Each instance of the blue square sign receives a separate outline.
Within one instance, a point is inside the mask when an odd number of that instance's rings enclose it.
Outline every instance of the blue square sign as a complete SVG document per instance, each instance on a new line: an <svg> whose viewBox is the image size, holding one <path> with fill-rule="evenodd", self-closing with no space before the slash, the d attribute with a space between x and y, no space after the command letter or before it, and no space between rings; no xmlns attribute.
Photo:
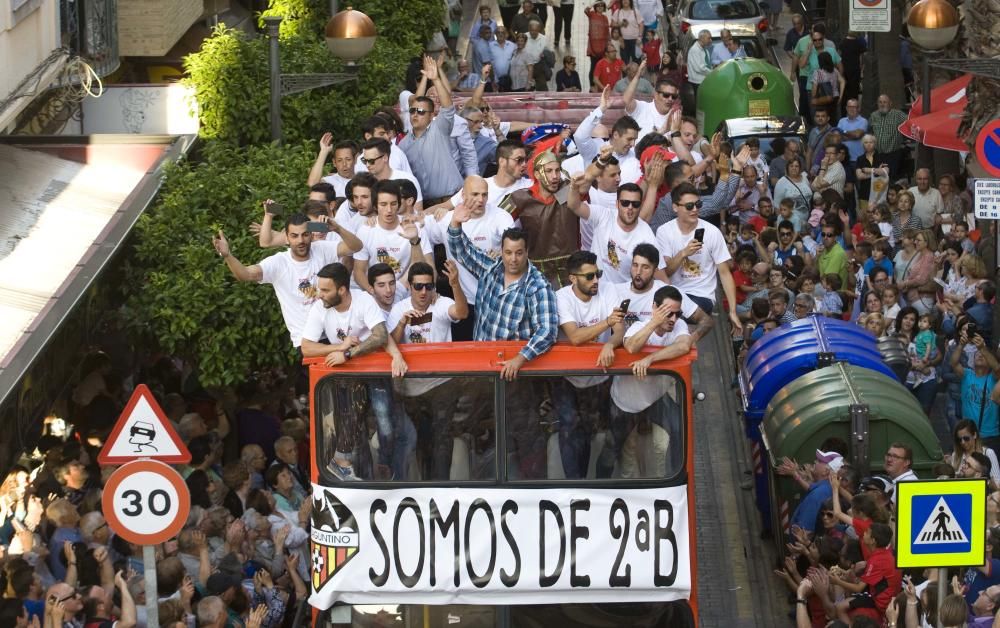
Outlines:
<svg viewBox="0 0 1000 628"><path fill-rule="evenodd" d="M911 546L913 554L951 553L962 553L971 551L972 494L953 494L951 495L915 495L912 501L912 520L920 525L911 526Z"/></svg>
<svg viewBox="0 0 1000 628"><path fill-rule="evenodd" d="M901 482L897 484L897 568L913 568L981 565L984 559L986 520L986 481L982 479L958 479L952 480L918 481Z"/></svg>

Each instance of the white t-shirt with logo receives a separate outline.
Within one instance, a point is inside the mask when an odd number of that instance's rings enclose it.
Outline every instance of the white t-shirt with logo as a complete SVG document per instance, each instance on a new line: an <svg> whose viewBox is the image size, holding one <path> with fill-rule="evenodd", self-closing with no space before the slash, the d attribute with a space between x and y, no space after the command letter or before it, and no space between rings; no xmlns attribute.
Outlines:
<svg viewBox="0 0 1000 628"><path fill-rule="evenodd" d="M573 286L569 285L559 289L556 293L558 315L560 328L559 333L559 340L569 340L560 327L564 324L572 322L580 328L589 327L599 324L607 318L618 305L617 296L617 291L611 286L600 288L598 294L591 297L589 301L583 301L573 292ZM596 385L607 380L609 376L566 376L566 380L570 382L575 388L584 388ZM603 343L607 342L611 335L611 329L606 329L593 342Z"/></svg>
<svg viewBox="0 0 1000 628"><path fill-rule="evenodd" d="M510 214L487 203L483 216L471 219L461 225L463 230L473 244L493 258L499 258L502 244L502 233L513 226L513 220ZM430 245L441 244L446 245L449 258L456 259L449 245L447 230L451 222L454 211L450 211L438 222L431 216L426 216L424 228ZM474 304L478 290L478 279L464 266L456 261L458 266L460 284L469 303Z"/></svg>
<svg viewBox="0 0 1000 628"><path fill-rule="evenodd" d="M357 236L363 243L362 249L352 255L355 260L365 261L369 262L369 268L376 263L387 263L393 270L398 282L404 277L411 263L411 245L408 239L402 233L402 227L398 226L392 230L387 230L377 224L373 226L363 225L357 230ZM421 241L420 248L426 254L432 254L433 246L429 240L420 233ZM397 283L397 294L402 293L398 298L405 297L408 293L404 286Z"/></svg>
<svg viewBox="0 0 1000 628"><path fill-rule="evenodd" d="M452 323L458 322L451 317L449 310L456 303L450 298L439 296L426 312L431 319L418 325L407 324L404 328L401 344L413 344L435 342L450 342L452 338ZM401 383L401 390L404 395L412 397L419 396L446 382L448 378L405 378ZM389 314L387 326L390 332L395 329L406 312L417 309L410 297L396 303Z"/></svg>
<svg viewBox="0 0 1000 628"><path fill-rule="evenodd" d="M515 181L512 185L504 187L499 186L496 182L496 177L485 178L488 188L487 204L492 206L499 207L503 199L510 194L518 190L531 186L531 180L527 178L521 178ZM453 206L456 207L462 203L464 198L463 193L464 189L461 189L453 195L450 200Z"/></svg>
<svg viewBox="0 0 1000 628"><path fill-rule="evenodd" d="M647 409L666 394L670 394L673 399L677 401L676 379L666 375L648 375L642 381L633 376L616 376L611 387L611 398L618 408L629 413L638 413ZM659 347L669 346L681 337L690 335L686 323L682 320L677 320L672 331L662 336L655 332L651 334L646 344ZM625 333L626 340L640 332L648 322L636 322Z"/></svg>
<svg viewBox="0 0 1000 628"><path fill-rule="evenodd" d="M661 226L656 233L658 248L662 256L672 258L680 253L694 237L695 232L699 227L704 229L703 245L700 251L684 260L678 268L670 277L671 284L677 287L682 292L709 299L714 303L718 279L717 265L729 261L731 257L724 237L720 230L705 220L699 219L696 227L687 234L682 234L676 218Z"/></svg>
<svg viewBox="0 0 1000 628"><path fill-rule="evenodd" d="M309 311L302 337L311 341L318 342L324 333L331 344L338 344L350 336L357 337L359 341L363 341L371 335L371 330L379 324L385 324L385 315L371 295L364 291L351 289L350 293L352 299L350 307L342 313L333 308L327 308L321 299L316 300Z"/></svg>
<svg viewBox="0 0 1000 628"><path fill-rule="evenodd" d="M598 256L598 266L604 273L608 281L615 283L630 280L632 253L637 245L645 243L657 246L657 241L652 230L645 221L638 219L632 231L626 231L619 225L617 208L612 209L596 205L590 206L590 218L586 221L594 227L590 250ZM657 268L665 268L665 263L661 257Z"/></svg>
<svg viewBox="0 0 1000 628"><path fill-rule="evenodd" d="M617 191L605 192L595 187L591 187L588 193L588 204L591 208L595 207L601 207L617 211ZM593 238L593 226L588 220L580 220L580 228L581 246L582 250L590 250Z"/></svg>
<svg viewBox="0 0 1000 628"><path fill-rule="evenodd" d="M293 345L297 348L301 343L302 333L310 308L318 298L316 287L316 273L326 265L338 261L338 241L316 241L311 243L309 259L302 261L297 261L292 258L290 251L286 250L264 259L258 264L262 270L261 284L271 284L278 299L281 311Z"/></svg>
<svg viewBox="0 0 1000 628"><path fill-rule="evenodd" d="M618 305L625 299L629 299L630 303L625 318L626 329L630 329L636 322L646 323L651 320L654 307L654 295L660 289L668 284L654 279L650 288L642 293L637 293L632 289L631 280L613 285ZM695 314L698 309L698 305L682 292L681 309L681 315L685 318L689 318Z"/></svg>
<svg viewBox="0 0 1000 628"><path fill-rule="evenodd" d="M635 100L635 110L629 115L639 124L640 128L637 139L641 139L650 132L662 127L666 123L667 114L660 114L652 102L641 101Z"/></svg>

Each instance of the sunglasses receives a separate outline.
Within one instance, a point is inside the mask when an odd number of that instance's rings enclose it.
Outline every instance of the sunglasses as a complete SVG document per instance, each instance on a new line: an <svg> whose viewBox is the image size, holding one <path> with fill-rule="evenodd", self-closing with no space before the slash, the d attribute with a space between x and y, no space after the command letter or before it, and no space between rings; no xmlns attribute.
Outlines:
<svg viewBox="0 0 1000 628"><path fill-rule="evenodd" d="M518 164L522 164L526 162L526 157L524 156L520 156L516 157L508 158Z"/></svg>
<svg viewBox="0 0 1000 628"><path fill-rule="evenodd" d="M433 282L425 283L420 283L416 282L411 284L413 291L435 290L435 285Z"/></svg>
<svg viewBox="0 0 1000 628"><path fill-rule="evenodd" d="M621 200L620 198L619 203L625 208L631 207L634 208L639 208L643 202L640 200Z"/></svg>
<svg viewBox="0 0 1000 628"><path fill-rule="evenodd" d="M679 317L681 312L677 311L672 311L664 314L665 318L670 319L674 319Z"/></svg>
<svg viewBox="0 0 1000 628"><path fill-rule="evenodd" d="M586 273L569 273L574 276L582 277L589 282L595 278L600 279L603 275L603 270L597 270L597 271Z"/></svg>
<svg viewBox="0 0 1000 628"><path fill-rule="evenodd" d="M825 238L832 238L836 237L834 232L823 232L822 235Z"/></svg>
<svg viewBox="0 0 1000 628"><path fill-rule="evenodd" d="M793 234L793 232L785 231L781 231L783 232L779 232L779 236L782 237L791 237Z"/></svg>
<svg viewBox="0 0 1000 628"><path fill-rule="evenodd" d="M815 43L821 43L825 40L822 37L820 38L814 38L811 40Z"/></svg>
<svg viewBox="0 0 1000 628"><path fill-rule="evenodd" d="M690 202L684 203L680 203L679 206L683 207L689 211L696 209L701 209L703 206L703 202L699 200L699 201Z"/></svg>
<svg viewBox="0 0 1000 628"><path fill-rule="evenodd" d="M665 99L676 99L679 97L679 93L671 92L659 92L656 93Z"/></svg>
<svg viewBox="0 0 1000 628"><path fill-rule="evenodd" d="M975 440L976 436L965 435L964 436L960 436L959 439L963 442L968 442L974 440Z"/></svg>
<svg viewBox="0 0 1000 628"><path fill-rule="evenodd" d="M834 516L834 512L832 511L823 511L822 514L823 517L832 517Z"/></svg>
<svg viewBox="0 0 1000 628"><path fill-rule="evenodd" d="M420 115L425 115L431 112L429 110L415 107L411 107L408 111L411 115L415 114Z"/></svg>
<svg viewBox="0 0 1000 628"><path fill-rule="evenodd" d="M368 159L370 158L361 157L361 159L362 163L368 166L372 165L375 163L385 155L378 155L380 156L374 158Z"/></svg>

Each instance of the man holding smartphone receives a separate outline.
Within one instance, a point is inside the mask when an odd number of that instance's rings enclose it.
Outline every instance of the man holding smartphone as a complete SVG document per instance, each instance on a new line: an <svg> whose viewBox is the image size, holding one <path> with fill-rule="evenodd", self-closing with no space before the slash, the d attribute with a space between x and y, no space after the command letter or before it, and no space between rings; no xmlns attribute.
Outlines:
<svg viewBox="0 0 1000 628"><path fill-rule="evenodd" d="M671 191L672 202L677 218L661 226L656 235L660 250L663 254L667 273L673 285L683 292L708 314L713 312L715 305L715 295L720 279L723 287L733 331L741 329L742 325L736 313L736 289L729 265L731 258L724 236L718 228L697 216L702 204L697 190L691 183L683 182Z"/></svg>

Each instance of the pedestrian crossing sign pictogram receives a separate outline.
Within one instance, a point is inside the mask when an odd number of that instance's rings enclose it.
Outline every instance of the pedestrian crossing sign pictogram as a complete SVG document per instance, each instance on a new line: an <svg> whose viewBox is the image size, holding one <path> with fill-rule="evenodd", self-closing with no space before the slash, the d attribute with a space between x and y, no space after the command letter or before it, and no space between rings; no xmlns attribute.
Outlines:
<svg viewBox="0 0 1000 628"><path fill-rule="evenodd" d="M897 564L898 568L972 566L984 564L987 486L985 479L945 480L902 482L896 484L897 498Z"/></svg>

